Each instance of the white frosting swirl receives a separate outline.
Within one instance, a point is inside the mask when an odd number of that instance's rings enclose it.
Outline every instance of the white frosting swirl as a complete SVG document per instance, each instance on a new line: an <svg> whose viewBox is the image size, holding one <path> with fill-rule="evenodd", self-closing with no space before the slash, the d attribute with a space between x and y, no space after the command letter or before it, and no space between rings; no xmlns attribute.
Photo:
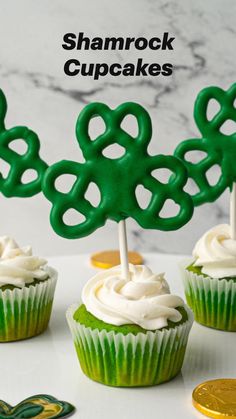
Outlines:
<svg viewBox="0 0 236 419"><path fill-rule="evenodd" d="M16 286L22 288L27 284L32 283L35 279L42 280L46 279L48 275L43 268L47 261L32 255L32 250L30 246L20 248L17 244L12 238L5 236L0 237L0 287L4 285L11 285Z"/></svg>
<svg viewBox="0 0 236 419"><path fill-rule="evenodd" d="M200 238L195 247L193 251L193 255L196 259L194 266L202 267L202 272L207 275L214 278L220 278L227 277L236 276L236 241L231 238L230 226L226 224L222 224L214 227L208 231Z"/></svg>
<svg viewBox="0 0 236 419"><path fill-rule="evenodd" d="M129 264L130 277L128 281L121 277L121 270L120 266L111 269L97 274L87 282L82 291L82 300L85 305L87 310L99 319L107 323L115 325L136 324L147 330L155 330L167 326L167 319L176 322L181 320L182 316L176 308L183 305L183 301L180 297L170 294L169 286L164 278L164 274L153 274L149 268L141 265L135 266Z"/></svg>

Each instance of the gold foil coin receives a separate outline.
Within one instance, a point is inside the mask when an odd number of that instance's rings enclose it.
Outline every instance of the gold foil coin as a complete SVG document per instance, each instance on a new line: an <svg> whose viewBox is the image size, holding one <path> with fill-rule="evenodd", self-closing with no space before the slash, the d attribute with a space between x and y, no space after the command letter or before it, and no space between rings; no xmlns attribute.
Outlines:
<svg viewBox="0 0 236 419"><path fill-rule="evenodd" d="M98 267L104 269L108 269L114 266L116 266L120 264L120 256L119 251L113 250L109 250L111 251L105 251L96 253L91 256L91 264L96 267ZM128 253L129 262L135 265L139 265L143 264L143 259L141 255L139 253L130 251Z"/></svg>
<svg viewBox="0 0 236 419"><path fill-rule="evenodd" d="M205 382L197 386L194 390L192 395L192 399L194 407L199 411L205 415L211 418L225 418L236 419L236 379L218 379Z"/></svg>

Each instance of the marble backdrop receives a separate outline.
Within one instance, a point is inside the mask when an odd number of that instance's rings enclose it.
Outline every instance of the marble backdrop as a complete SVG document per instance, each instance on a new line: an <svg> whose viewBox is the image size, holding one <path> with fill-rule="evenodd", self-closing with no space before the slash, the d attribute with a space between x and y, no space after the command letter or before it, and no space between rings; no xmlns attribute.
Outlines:
<svg viewBox="0 0 236 419"><path fill-rule="evenodd" d="M173 1L159 0L69 0L41 0L37 2L30 0L0 0L1 19L0 30L0 84L7 96L9 104L9 112L7 116L7 126L26 124L39 134L42 144L41 156L50 164L60 159L82 159L75 139L74 130L77 115L84 105L91 101L103 101L114 107L124 101L138 101L148 109L153 121L153 137L150 153L172 153L178 141L199 135L192 116L193 103L197 93L205 86L213 84L227 88L235 79L236 57L235 51L236 23L236 0L177 0ZM65 254L100 250L117 247L117 225L111 222L85 239L73 241L62 239L53 232L49 223L49 213L50 205L41 194L30 199L6 199L1 196L1 233L15 236L21 244L31 243L35 251L47 255ZM191 221L179 231L166 233L141 229L133 220L128 220L129 247L144 252L150 251L176 253L189 253L197 238L207 229L217 223L227 222L228 218L229 197L227 191L216 203L197 208ZM63 65L67 59L76 57L83 62L135 62L140 55L148 62L174 62L173 77L140 78L108 77L95 82L92 78L66 77L63 72ZM148 38L161 35L167 30L175 38L173 51L115 51L64 51L61 46L64 32L82 32L91 37L100 36L144 36Z"/></svg>

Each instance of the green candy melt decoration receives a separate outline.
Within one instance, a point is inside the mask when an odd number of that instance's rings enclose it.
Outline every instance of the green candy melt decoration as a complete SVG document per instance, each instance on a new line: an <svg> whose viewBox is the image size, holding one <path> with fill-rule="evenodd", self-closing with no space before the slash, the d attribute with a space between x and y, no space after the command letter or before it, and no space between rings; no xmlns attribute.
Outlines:
<svg viewBox="0 0 236 419"><path fill-rule="evenodd" d="M98 228L104 225L107 219L118 222L132 216L143 228L166 230L172 230L177 229L184 225L192 217L193 207L191 197L183 190L188 178L187 171L178 157L161 155L151 156L146 152L152 135L152 124L148 113L143 107L136 103L129 102L121 104L118 108L113 110L103 103L92 103L86 106L79 115L76 126L76 135L86 163L63 160L48 168L43 179L42 188L45 195L52 203L52 207L50 219L52 226L56 233L66 238L74 239L89 235ZM89 134L89 125L92 119L97 116L101 117L105 124L105 132L92 141ZM76 179L70 191L66 193L58 191L55 185L56 180L62 175L74 175ZM146 209L140 208L136 195L136 189L139 184L150 191L152 195L151 199ZM121 127L122 122L127 115L134 115L138 125L138 134L135 138ZM100 203L95 207L84 197L91 182L96 184L101 194ZM81 223L74 225L67 225L62 218L69 209L74 209L86 218ZM179 213L172 217L161 217L160 213L167 199L173 200L179 207ZM110 159L104 155L104 150L112 144L117 144L124 148L124 154L116 159ZM163 183L151 174L155 169L169 169L172 174L167 183Z"/></svg>
<svg viewBox="0 0 236 419"><path fill-rule="evenodd" d="M0 399L0 419L24 419L28 418L41 419L57 419L67 417L75 412L75 407L67 402L58 400L54 397L49 395L41 394L39 395L32 396L24 400L15 406L14 407L5 402Z"/></svg>
<svg viewBox="0 0 236 419"><path fill-rule="evenodd" d="M179 144L175 151L175 155L182 159L188 171L189 176L195 183L199 189L197 193L192 196L194 205L200 205L206 202L212 202L218 198L228 186L231 190L233 183L236 182L236 131L228 135L222 132L222 126L227 120L236 123L236 82L226 91L214 86L203 89L198 95L194 107L194 115L195 121L202 135L202 138L190 139ZM215 164L220 168L221 174L215 185L211 185L207 177L207 173ZM187 160L187 152L200 151L206 153L205 157L196 164ZM214 99L217 102L220 108L216 114L210 119L207 114L210 101Z"/></svg>
<svg viewBox="0 0 236 419"><path fill-rule="evenodd" d="M6 99L2 90L0 90L0 158L9 164L10 168L9 172L5 178L1 173L1 165L0 168L0 191L7 197L30 197L40 192L41 190L41 183L43 175L48 165L40 158L39 154L40 144L39 139L36 133L24 126L18 126L8 129L5 128L5 124L4 122L7 110L7 104ZM23 155L19 154L10 147L11 143L17 140L23 140L27 146L27 150ZM28 182L23 182L23 175L29 170L34 170L36 173L36 178Z"/></svg>

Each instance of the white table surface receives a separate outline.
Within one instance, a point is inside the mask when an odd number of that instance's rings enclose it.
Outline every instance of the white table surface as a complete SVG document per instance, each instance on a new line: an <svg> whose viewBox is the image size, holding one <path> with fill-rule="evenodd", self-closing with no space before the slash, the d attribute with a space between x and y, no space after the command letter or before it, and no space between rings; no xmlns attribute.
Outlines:
<svg viewBox="0 0 236 419"><path fill-rule="evenodd" d="M52 317L49 329L43 335L24 341L0 344L0 398L11 404L15 404L27 397L41 393L50 394L60 399L68 401L75 405L77 409L72 418L89 419L142 419L146 417L150 419L166 419L179 418L183 419L204 418L191 405L191 393L195 386L204 380L222 377L236 377L236 333L229 333L212 330L194 323L190 336L184 364L181 374L169 383L154 387L128 389L107 387L92 381L82 374L77 359L68 327L65 318L65 312L68 306L79 299L82 285L97 271L89 266L89 255L80 255L66 257L50 258L49 263L58 270L59 275ZM177 264L181 260L180 256L150 254L145 257L146 264L156 272L166 271L166 277L173 292L183 296L183 290Z"/></svg>

